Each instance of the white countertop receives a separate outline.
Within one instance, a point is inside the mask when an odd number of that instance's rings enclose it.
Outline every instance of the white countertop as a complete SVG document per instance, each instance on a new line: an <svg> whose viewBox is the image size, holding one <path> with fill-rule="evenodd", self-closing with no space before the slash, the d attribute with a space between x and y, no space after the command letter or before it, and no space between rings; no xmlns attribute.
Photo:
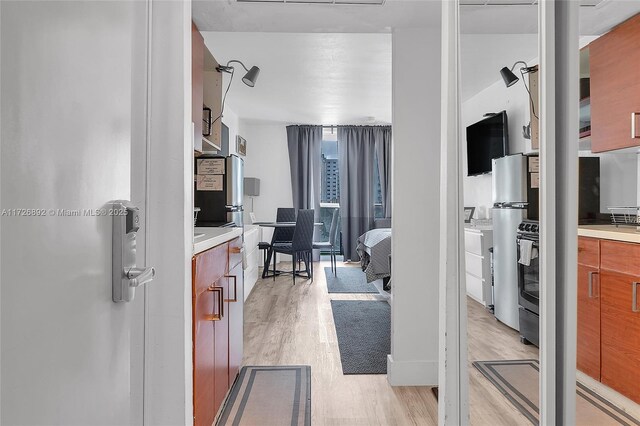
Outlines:
<svg viewBox="0 0 640 426"><path fill-rule="evenodd" d="M578 228L578 235L580 236L612 240L635 243L640 243L640 233L635 227L625 226L616 227L615 225L580 225Z"/></svg>
<svg viewBox="0 0 640 426"><path fill-rule="evenodd" d="M197 254L224 243L242 235L242 228L238 227L220 228L222 227L194 227L194 235L201 233L205 235L194 238L194 246L193 255Z"/></svg>
<svg viewBox="0 0 640 426"><path fill-rule="evenodd" d="M492 225L481 225L465 224L464 226L465 230L481 232L482 231L492 231Z"/></svg>

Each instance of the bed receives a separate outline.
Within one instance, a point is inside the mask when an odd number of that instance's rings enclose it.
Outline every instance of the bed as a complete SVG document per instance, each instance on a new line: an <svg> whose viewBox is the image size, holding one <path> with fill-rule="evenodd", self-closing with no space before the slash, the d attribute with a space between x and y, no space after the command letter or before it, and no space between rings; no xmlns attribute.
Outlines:
<svg viewBox="0 0 640 426"><path fill-rule="evenodd" d="M356 250L360 257L362 269L365 273L367 282L372 282L383 278L385 289L387 292L391 274L390 260L391 250L391 228L381 228L368 231L358 238Z"/></svg>

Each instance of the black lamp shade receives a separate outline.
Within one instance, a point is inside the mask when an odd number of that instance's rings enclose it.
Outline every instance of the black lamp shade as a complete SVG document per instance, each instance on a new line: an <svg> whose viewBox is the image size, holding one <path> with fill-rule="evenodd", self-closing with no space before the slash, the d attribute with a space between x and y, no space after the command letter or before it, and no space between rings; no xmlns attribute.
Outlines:
<svg viewBox="0 0 640 426"><path fill-rule="evenodd" d="M250 87L254 87L256 81L260 72L260 70L257 66L253 66L244 76L242 80L246 85Z"/></svg>
<svg viewBox="0 0 640 426"><path fill-rule="evenodd" d="M500 71L500 73L503 79L506 86L509 87L513 85L519 81L519 79L509 68L505 67L503 67Z"/></svg>

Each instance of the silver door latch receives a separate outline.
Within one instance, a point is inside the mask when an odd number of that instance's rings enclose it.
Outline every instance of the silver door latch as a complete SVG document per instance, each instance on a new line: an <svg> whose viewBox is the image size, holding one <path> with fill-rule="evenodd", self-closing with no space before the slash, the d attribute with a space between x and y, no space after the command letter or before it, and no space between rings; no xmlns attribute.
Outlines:
<svg viewBox="0 0 640 426"><path fill-rule="evenodd" d="M136 259L136 238L140 222L139 209L126 200L119 200L111 202L113 215L112 244L112 298L114 302L128 302L134 299L135 287L151 282L155 275L155 269L151 267L138 267Z"/></svg>

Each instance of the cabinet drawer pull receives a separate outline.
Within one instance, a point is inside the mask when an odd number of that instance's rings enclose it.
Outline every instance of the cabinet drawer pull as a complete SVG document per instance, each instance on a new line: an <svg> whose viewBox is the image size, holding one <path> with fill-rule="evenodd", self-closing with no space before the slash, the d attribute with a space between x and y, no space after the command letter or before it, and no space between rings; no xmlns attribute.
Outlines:
<svg viewBox="0 0 640 426"><path fill-rule="evenodd" d="M233 279L234 297L233 299L225 299L225 301L232 302L237 302L237 276L233 275L225 275L226 278L231 278Z"/></svg>
<svg viewBox="0 0 640 426"><path fill-rule="evenodd" d="M210 316L207 319L211 321L220 321L224 316L223 292L223 287L214 286L207 289L207 290L212 292L217 295L218 308L218 312L215 312Z"/></svg>
<svg viewBox="0 0 640 426"><path fill-rule="evenodd" d="M594 298L593 285L593 276L599 274L599 272L591 271L588 274L588 297L590 298Z"/></svg>
<svg viewBox="0 0 640 426"><path fill-rule="evenodd" d="M637 289L639 283L640 285L640 282L633 282L632 285L632 312L636 313L640 312L640 308L638 308L637 297L638 292Z"/></svg>
<svg viewBox="0 0 640 426"><path fill-rule="evenodd" d="M231 247L230 250L231 253L234 254L238 254L243 253L244 249L244 247Z"/></svg>
<svg viewBox="0 0 640 426"><path fill-rule="evenodd" d="M636 112L632 112L631 115L631 137L632 139L639 138L640 138L640 137L637 133L637 128L636 130L637 124L636 125L637 120L637 117L640 116L640 113Z"/></svg>

